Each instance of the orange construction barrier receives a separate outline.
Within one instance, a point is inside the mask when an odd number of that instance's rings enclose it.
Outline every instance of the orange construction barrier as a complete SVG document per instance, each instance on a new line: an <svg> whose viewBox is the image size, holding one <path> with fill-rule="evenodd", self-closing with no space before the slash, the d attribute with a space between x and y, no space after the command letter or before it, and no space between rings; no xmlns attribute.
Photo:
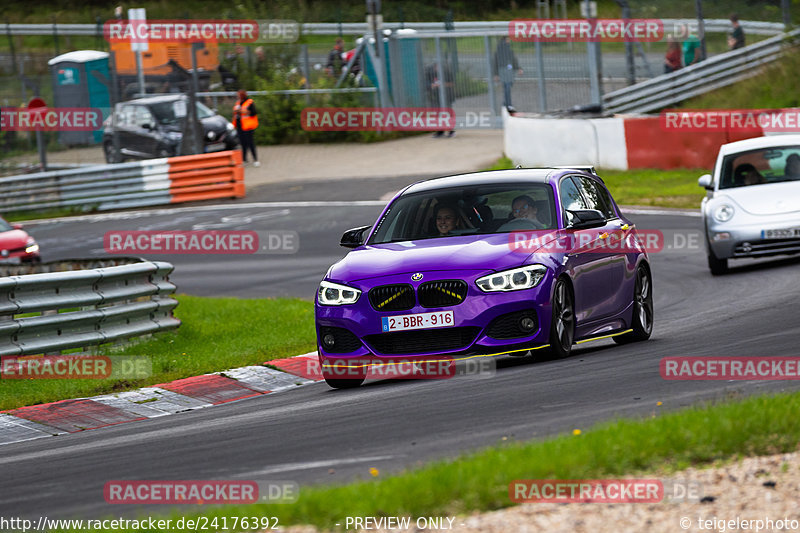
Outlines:
<svg viewBox="0 0 800 533"><path fill-rule="evenodd" d="M245 196L244 173L241 150L173 157L168 158L170 186L171 203L223 198L241 198Z"/></svg>

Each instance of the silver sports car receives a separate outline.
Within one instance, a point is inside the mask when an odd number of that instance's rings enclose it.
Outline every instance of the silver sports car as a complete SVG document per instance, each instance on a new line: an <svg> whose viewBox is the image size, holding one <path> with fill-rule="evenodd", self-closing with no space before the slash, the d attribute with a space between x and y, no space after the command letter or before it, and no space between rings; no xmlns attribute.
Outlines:
<svg viewBox="0 0 800 533"><path fill-rule="evenodd" d="M709 268L714 276L727 272L729 258L756 258L784 254L800 254L800 135L793 134L754 138L722 145L712 175L708 174L699 177L698 184L708 190L701 207L704 225Z"/></svg>

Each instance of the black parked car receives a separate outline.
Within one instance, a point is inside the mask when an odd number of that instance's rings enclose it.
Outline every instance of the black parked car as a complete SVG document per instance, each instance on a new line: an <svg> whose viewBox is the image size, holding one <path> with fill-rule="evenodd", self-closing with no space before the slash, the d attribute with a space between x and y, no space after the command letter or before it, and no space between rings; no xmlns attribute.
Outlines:
<svg viewBox="0 0 800 533"><path fill-rule="evenodd" d="M120 103L115 106L115 120L113 126L111 116L105 121L103 143L105 158L108 163L122 162L128 159L146 159L172 156L191 153L187 147L181 148L183 135L185 111L187 100L184 95L172 95L143 98ZM230 122L198 101L197 106L197 115L203 127L204 153L235 149L239 143L238 136L234 127ZM114 129L119 134L119 151L115 150L113 140Z"/></svg>

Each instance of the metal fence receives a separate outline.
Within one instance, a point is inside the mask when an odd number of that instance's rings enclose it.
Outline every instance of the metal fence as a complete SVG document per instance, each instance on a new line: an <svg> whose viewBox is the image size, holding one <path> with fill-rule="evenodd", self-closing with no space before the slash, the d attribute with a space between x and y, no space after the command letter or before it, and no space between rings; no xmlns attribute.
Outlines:
<svg viewBox="0 0 800 533"><path fill-rule="evenodd" d="M173 310L179 303L171 297L177 288L168 279L173 267L170 263L141 261L136 263L110 267L5 277L0 278L0 355L32 355L57 353L65 350L86 348L134 337L178 328L181 322L173 316ZM67 266L80 266L73 262L67 262ZM31 314L38 316L19 316Z"/></svg>
<svg viewBox="0 0 800 533"><path fill-rule="evenodd" d="M669 74L665 74L644 82L606 94L603 98L603 110L607 113L643 113L655 111L710 91L733 84L741 80L758 74L763 66L777 59L783 51L785 46L795 44L800 37L800 30L793 31L743 48L719 55Z"/></svg>

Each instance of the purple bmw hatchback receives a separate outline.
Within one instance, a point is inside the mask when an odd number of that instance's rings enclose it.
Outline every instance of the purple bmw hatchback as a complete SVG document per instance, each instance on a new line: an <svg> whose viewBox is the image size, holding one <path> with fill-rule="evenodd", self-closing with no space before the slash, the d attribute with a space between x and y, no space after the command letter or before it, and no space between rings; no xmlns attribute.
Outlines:
<svg viewBox="0 0 800 533"><path fill-rule="evenodd" d="M354 249L329 269L319 287L315 303L317 340L321 370L328 384L336 388L358 387L367 376L368 368L394 362L447 358L452 360L474 356L545 354L554 359L568 356L575 342L609 336L619 343L649 339L653 326L652 280L648 257L632 222L624 218L601 178L589 167L489 171L438 178L411 184L395 196L373 225L349 230L342 236L341 245ZM346 375L337 370L339 365L351 369Z"/></svg>

